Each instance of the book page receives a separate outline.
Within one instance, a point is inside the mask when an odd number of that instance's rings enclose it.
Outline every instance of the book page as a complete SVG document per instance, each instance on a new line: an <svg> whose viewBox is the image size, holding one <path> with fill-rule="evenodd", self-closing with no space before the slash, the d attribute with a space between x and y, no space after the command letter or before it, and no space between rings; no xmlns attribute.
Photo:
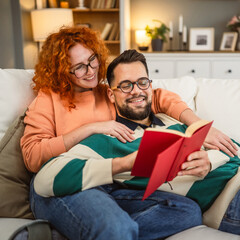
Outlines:
<svg viewBox="0 0 240 240"><path fill-rule="evenodd" d="M210 123L210 121L204 120L200 120L192 124L187 128L185 132L185 136L188 137L192 136L192 135L195 131L209 123Z"/></svg>

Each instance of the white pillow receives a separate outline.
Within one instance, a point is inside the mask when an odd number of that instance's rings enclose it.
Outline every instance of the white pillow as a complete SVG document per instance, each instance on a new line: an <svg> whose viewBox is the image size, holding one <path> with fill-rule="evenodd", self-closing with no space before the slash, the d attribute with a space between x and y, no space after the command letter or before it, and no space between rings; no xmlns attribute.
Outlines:
<svg viewBox="0 0 240 240"><path fill-rule="evenodd" d="M200 117L207 120L214 120L214 126L226 134L230 137L240 142L240 79L210 79L200 78L196 79L198 86L198 92L196 98L196 114Z"/></svg>
<svg viewBox="0 0 240 240"><path fill-rule="evenodd" d="M184 77L169 79L153 79L152 87L155 88L161 88L166 89L173 92L177 93L182 99L182 100L186 102L189 107L194 111L195 111L195 104L194 99L196 95L197 89L197 85L195 80L196 79L190 76L184 76Z"/></svg>
<svg viewBox="0 0 240 240"><path fill-rule="evenodd" d="M0 141L9 126L16 118L19 115L25 110L35 97L33 91L31 87L32 79L34 72L33 70L13 69L0 69L0 127Z"/></svg>

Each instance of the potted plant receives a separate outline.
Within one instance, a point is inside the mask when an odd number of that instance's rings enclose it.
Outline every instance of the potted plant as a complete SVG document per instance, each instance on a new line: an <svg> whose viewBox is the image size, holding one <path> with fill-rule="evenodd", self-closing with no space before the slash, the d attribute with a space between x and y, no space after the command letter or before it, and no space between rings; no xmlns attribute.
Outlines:
<svg viewBox="0 0 240 240"><path fill-rule="evenodd" d="M166 34L168 33L170 29L161 21L159 20L154 20L152 21L157 22L161 25L150 28L148 24L145 29L146 33L152 40L151 39L152 50L155 51L162 51L163 43L166 42L167 42Z"/></svg>

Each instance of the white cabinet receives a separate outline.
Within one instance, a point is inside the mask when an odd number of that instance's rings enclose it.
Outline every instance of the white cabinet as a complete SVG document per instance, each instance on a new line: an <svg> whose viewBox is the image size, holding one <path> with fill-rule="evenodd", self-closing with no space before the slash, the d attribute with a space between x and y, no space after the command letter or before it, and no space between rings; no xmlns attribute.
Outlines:
<svg viewBox="0 0 240 240"><path fill-rule="evenodd" d="M175 78L187 75L196 77L215 78L225 78L240 79L240 53L227 53L215 52L213 53L144 53L147 60L149 70L149 74L150 78L156 78L160 79L169 78Z"/></svg>
<svg viewBox="0 0 240 240"><path fill-rule="evenodd" d="M192 61L186 61L182 60L184 61L176 61L176 75L179 77L188 75L196 77L200 77L203 75L207 77L210 77L210 62L208 61L200 61L196 60Z"/></svg>
<svg viewBox="0 0 240 240"><path fill-rule="evenodd" d="M148 62L149 74L152 78L160 79L167 78L173 78L174 76L174 63L175 62L166 60L166 61L161 60L157 61L155 60L153 60Z"/></svg>
<svg viewBox="0 0 240 240"><path fill-rule="evenodd" d="M212 70L214 78L240 78L240 59L237 61L222 61L216 60L218 61L213 61L212 66Z"/></svg>

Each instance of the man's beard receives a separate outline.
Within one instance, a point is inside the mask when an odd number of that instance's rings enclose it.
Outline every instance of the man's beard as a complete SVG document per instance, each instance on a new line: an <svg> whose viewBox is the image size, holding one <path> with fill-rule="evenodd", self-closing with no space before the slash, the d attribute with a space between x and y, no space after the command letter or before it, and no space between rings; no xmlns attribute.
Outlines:
<svg viewBox="0 0 240 240"><path fill-rule="evenodd" d="M115 102L116 106L116 107L118 110L120 115L128 119L133 120L143 120L148 117L149 117L151 111L151 107L152 101L148 102L148 98L146 96L147 105L140 111L135 111L131 108L125 103L124 105L120 107L117 102ZM127 103L129 101L135 98L131 98L131 99L126 100Z"/></svg>

